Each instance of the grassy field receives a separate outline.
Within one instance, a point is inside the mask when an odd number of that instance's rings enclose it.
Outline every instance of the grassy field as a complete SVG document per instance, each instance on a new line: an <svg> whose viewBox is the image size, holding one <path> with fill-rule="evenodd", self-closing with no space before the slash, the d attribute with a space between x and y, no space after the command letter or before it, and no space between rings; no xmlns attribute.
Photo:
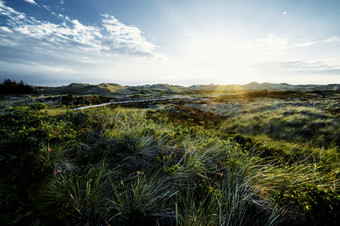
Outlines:
<svg viewBox="0 0 340 226"><path fill-rule="evenodd" d="M19 98L8 98L1 101L0 126L0 219L3 225L243 225L338 225L340 203L339 186L340 114L340 95L335 92L266 92L248 92L237 94L220 93L216 95L202 93L189 101L177 101L97 108L80 111L70 110L75 106L107 102L103 96L47 96Z"/></svg>

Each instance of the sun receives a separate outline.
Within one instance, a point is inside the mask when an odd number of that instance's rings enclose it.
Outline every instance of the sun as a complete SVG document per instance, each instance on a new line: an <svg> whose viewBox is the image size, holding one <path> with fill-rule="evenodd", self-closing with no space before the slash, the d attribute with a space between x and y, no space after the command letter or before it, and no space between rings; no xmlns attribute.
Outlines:
<svg viewBox="0 0 340 226"><path fill-rule="evenodd" d="M233 40L225 36L216 37L194 38L188 42L181 52L178 60L187 66L182 68L185 72L194 74L199 77L209 76L210 81L214 83L224 84L239 83L245 83L253 81L257 78L256 74L250 66L258 62L260 57L260 49L255 46L250 44L250 43Z"/></svg>

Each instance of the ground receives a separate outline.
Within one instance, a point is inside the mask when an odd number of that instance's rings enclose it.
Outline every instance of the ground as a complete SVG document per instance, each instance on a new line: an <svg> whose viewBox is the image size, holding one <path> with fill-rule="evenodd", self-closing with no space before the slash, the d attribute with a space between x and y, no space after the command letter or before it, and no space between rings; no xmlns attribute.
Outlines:
<svg viewBox="0 0 340 226"><path fill-rule="evenodd" d="M85 224L112 225L272 225L338 225L340 199L338 186L339 180L340 123L340 94L337 90L291 91L268 90L228 91L213 92L205 90L192 92L177 90L172 93L163 91L157 95L169 96L176 95L177 99L155 102L103 107L74 111L74 107L109 102L111 97L96 95L74 95L70 94L2 96L0 108L0 133L1 137L0 176L1 221L5 224L38 224L47 225L56 224L81 225ZM115 98L133 97L135 93ZM140 96L151 96L149 92Z"/></svg>

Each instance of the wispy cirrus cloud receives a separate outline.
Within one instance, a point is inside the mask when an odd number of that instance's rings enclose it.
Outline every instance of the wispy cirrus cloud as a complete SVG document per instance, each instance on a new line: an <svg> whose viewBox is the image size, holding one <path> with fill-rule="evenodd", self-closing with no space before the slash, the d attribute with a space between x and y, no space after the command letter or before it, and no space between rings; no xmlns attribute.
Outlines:
<svg viewBox="0 0 340 226"><path fill-rule="evenodd" d="M329 38L322 41L322 42L327 43L331 43L329 42L333 43L337 43L340 44L340 37L334 36L333 36Z"/></svg>
<svg viewBox="0 0 340 226"><path fill-rule="evenodd" d="M335 43L340 44L340 37L335 36L331 36L333 37L330 37L326 39L314 41L307 41L296 44L296 47L308 47L313 46L318 44L331 43Z"/></svg>
<svg viewBox="0 0 340 226"><path fill-rule="evenodd" d="M307 41L305 42L304 42L296 44L296 47L306 47L313 46L319 43L316 41Z"/></svg>
<svg viewBox="0 0 340 226"><path fill-rule="evenodd" d="M326 62L320 61L303 61L298 61L275 62L267 62L259 64L253 65L251 66L259 72L265 74L288 75L311 75L315 74L322 75L333 75L340 76L340 65L334 64L330 64Z"/></svg>
<svg viewBox="0 0 340 226"><path fill-rule="evenodd" d="M13 33L13 31L7 27L3 26L1 26L0 29L2 32Z"/></svg>
<svg viewBox="0 0 340 226"><path fill-rule="evenodd" d="M38 5L37 4L34 0L24 0L26 2L34 5Z"/></svg>

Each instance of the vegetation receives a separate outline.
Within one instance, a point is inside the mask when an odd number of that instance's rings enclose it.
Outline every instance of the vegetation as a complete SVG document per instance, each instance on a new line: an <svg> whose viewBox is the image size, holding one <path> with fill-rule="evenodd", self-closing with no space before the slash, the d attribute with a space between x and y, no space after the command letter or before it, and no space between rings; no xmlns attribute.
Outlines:
<svg viewBox="0 0 340 226"><path fill-rule="evenodd" d="M339 177L339 114L329 111L339 106L338 97L322 97L307 101L288 98L281 99L250 97L232 98L225 96L191 104L182 102L170 103L154 111L143 106L93 108L82 111L72 111L65 104L67 100L74 101L76 97L66 96L59 106L36 102L4 106L0 118L0 221L6 225L32 224L37 225L289 225L338 225L340 196L338 187ZM306 94L287 93L287 95L302 95ZM97 101L96 97L84 99Z"/></svg>
<svg viewBox="0 0 340 226"><path fill-rule="evenodd" d="M30 86L22 81L21 81L18 83L9 79L5 79L0 85L0 94L29 94L36 93L36 91Z"/></svg>

